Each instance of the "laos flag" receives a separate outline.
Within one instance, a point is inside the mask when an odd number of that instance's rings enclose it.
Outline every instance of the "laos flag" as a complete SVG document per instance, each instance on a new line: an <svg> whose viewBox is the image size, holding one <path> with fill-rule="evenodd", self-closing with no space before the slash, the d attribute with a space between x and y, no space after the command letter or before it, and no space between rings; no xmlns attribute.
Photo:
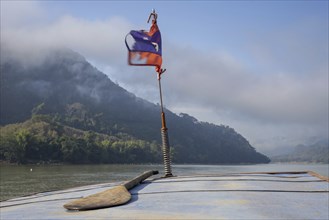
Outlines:
<svg viewBox="0 0 329 220"><path fill-rule="evenodd" d="M153 21L149 32L143 30L137 31L133 30L126 36L125 41L128 51L128 62L130 65L147 66L156 66L157 68L161 68L162 62L162 54L161 35L158 27L156 21Z"/></svg>

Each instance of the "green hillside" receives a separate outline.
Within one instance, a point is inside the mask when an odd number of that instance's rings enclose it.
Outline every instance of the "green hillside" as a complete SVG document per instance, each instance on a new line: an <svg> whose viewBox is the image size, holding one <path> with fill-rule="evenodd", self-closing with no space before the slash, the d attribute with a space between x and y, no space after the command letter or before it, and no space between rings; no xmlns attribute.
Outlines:
<svg viewBox="0 0 329 220"><path fill-rule="evenodd" d="M7 57L1 57L1 92L0 119L2 140L0 156L2 160L29 162L30 161L47 161L52 160L79 163L99 163L162 162L158 152L161 141L160 129L161 125L159 106L137 97L114 83L105 75L89 64L81 55L66 49L62 49L49 52L43 63L36 65L25 65L17 60ZM177 115L165 109L174 163L213 163L217 164L238 163L268 163L269 159L255 150L244 137L228 126L220 125L220 126L200 121L184 113ZM121 154L105 155L97 151L103 144L109 142L107 148L115 151L112 141L125 145L121 150L126 152L125 157ZM86 152L85 156L70 160L65 155L65 148L73 148L80 152ZM25 153L16 157L21 159L14 159L7 154L14 152L20 146L25 146ZM43 152L54 147L54 156L46 156ZM22 140L30 140L32 151ZM56 137L48 136L48 131ZM137 152L135 157L131 150ZM95 139L87 139L91 135ZM39 144L44 147L35 148ZM132 158L128 158L130 153ZM144 157L144 153L148 155Z"/></svg>
<svg viewBox="0 0 329 220"><path fill-rule="evenodd" d="M3 160L16 163L38 163L42 162L49 163L57 163L61 162L74 163L155 163L160 161L161 157L160 146L155 142L149 142L133 138L127 134L121 133L114 135L108 135L90 131L86 131L63 125L57 122L49 116L45 115L34 115L31 120L28 120L23 123L8 125L0 128L0 159Z"/></svg>

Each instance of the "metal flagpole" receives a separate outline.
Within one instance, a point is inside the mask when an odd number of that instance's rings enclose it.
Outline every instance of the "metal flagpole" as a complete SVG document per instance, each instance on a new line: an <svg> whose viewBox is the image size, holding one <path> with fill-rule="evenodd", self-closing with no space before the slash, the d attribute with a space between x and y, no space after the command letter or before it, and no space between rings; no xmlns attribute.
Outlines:
<svg viewBox="0 0 329 220"><path fill-rule="evenodd" d="M158 80L160 97L161 111L161 117L162 125L161 129L162 143L162 150L164 163L165 173L165 177L172 177L171 165L170 152L170 148L168 136L168 130L166 126L165 115L163 107L162 95L161 82L161 74L165 72L167 70L162 68L158 66L156 67L156 71L158 74ZM153 18L152 23L157 21L157 14L153 8L151 15L150 13L147 23L148 21L148 24L152 16Z"/></svg>
<svg viewBox="0 0 329 220"><path fill-rule="evenodd" d="M171 169L170 149L169 141L168 136L168 130L166 126L165 115L163 108L162 94L161 83L161 75L164 71L165 73L165 69L159 69L158 74L158 80L160 96L161 112L161 117L162 125L161 129L162 143L162 148L164 164L165 172L165 177L172 177L173 175Z"/></svg>
<svg viewBox="0 0 329 220"><path fill-rule="evenodd" d="M162 56L161 35L157 25L157 14L153 8L151 13L148 18L148 24L152 17L152 25L149 32L143 31L132 31L126 36L125 41L128 51L128 61L129 65L150 66L154 66L157 73L158 79L160 96L161 108L161 115L162 125L161 129L162 145L163 158L164 162L165 173L165 177L172 177L170 154L170 147L168 137L168 130L166 126L165 115L163 106L161 84L161 74L167 70L161 68L162 62ZM127 37L129 34L135 41L131 46L127 42ZM135 59L134 63L131 59Z"/></svg>

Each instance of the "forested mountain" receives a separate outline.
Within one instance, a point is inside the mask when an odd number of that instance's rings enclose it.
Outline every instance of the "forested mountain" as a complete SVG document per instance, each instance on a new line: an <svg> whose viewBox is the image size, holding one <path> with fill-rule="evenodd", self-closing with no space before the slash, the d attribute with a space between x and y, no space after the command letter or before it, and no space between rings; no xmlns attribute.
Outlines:
<svg viewBox="0 0 329 220"><path fill-rule="evenodd" d="M114 83L105 75L92 66L80 55L68 49L60 49L48 52L41 64L27 65L11 57L2 56L1 63L1 107L0 111L1 137L0 159L5 160L18 161L41 160L56 160L60 161L92 163L99 162L109 163L122 162L162 162L159 156L161 140L160 130L161 124L159 106L137 97ZM165 109L174 162L179 163L268 163L269 159L256 151L245 138L227 126L220 126L200 121L184 113L177 115ZM77 149L85 149L86 158L80 161L65 159L65 149L75 144ZM25 158L21 160L16 158L32 156L27 152L33 148L34 154L42 155L39 151L52 148L58 153L58 157L40 156L36 158ZM100 148L114 151L111 156L102 160L91 150ZM125 161L119 153L126 152L126 148L133 149L130 153L139 159L134 160L130 158ZM21 145L21 156L11 157L7 156L16 152L13 148ZM138 156L149 153L148 159ZM120 142L122 147L115 147L115 142Z"/></svg>
<svg viewBox="0 0 329 220"><path fill-rule="evenodd" d="M323 140L309 145L302 145L304 144L297 145L291 153L277 156L275 156L271 158L273 162L300 162L321 163L329 163L329 141L327 140Z"/></svg>

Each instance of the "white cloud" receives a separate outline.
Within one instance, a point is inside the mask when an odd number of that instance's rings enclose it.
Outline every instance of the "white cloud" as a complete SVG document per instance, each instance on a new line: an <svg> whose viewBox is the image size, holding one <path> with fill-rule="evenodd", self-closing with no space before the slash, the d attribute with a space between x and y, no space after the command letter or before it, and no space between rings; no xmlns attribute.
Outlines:
<svg viewBox="0 0 329 220"><path fill-rule="evenodd" d="M122 19L114 18L104 21L88 21L68 16L66 16L49 25L40 27L12 29L4 29L1 35L1 40L5 42L12 49L17 53L28 53L34 50L46 49L50 47L68 47L88 57L91 57L105 63L122 63L126 55L125 47L123 43L124 36L130 28L127 22Z"/></svg>
<svg viewBox="0 0 329 220"><path fill-rule="evenodd" d="M44 19L46 15L45 11L44 11L37 1L2 1L0 2L1 6L0 8L1 10L1 28L21 28L28 25L35 25L40 23L45 20Z"/></svg>
<svg viewBox="0 0 329 220"><path fill-rule="evenodd" d="M295 74L279 73L274 72L266 75L256 74L236 63L239 62L225 62L227 58L215 54L205 55L199 52L192 51L181 49L181 51L176 53L181 55L174 58L169 65L172 69L168 70L174 74L169 77L171 95L180 96L181 101L185 99L191 102L196 101L218 109L232 109L241 113L246 114L255 119L259 118L269 121L295 121L306 122L310 119L319 120L326 116L328 108L326 105L328 96L328 76L325 72L307 77L302 77L298 78ZM182 64L180 60L184 60Z"/></svg>

